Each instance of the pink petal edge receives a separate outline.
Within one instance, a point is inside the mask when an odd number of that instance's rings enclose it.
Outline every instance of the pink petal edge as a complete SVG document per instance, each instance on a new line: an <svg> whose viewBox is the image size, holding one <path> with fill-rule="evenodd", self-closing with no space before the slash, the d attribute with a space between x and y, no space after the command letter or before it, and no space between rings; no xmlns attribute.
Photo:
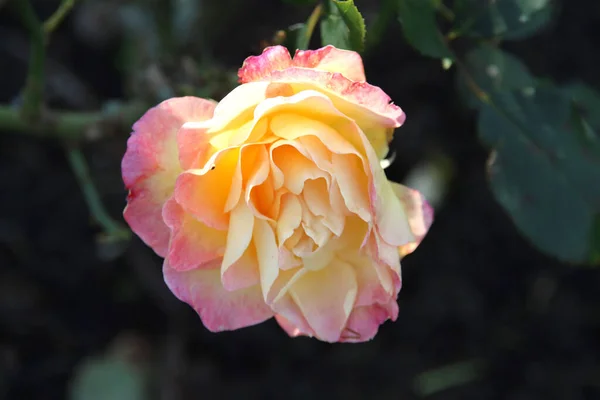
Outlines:
<svg viewBox="0 0 600 400"><path fill-rule="evenodd" d="M172 194L176 177L180 170L177 155L176 135L180 127L189 120L204 120L212 117L215 106L213 101L192 97L182 97L167 100L147 111L133 126L133 131L127 143L127 149L122 161L122 176L126 187L129 191L128 204L124 211L124 218L137 235L160 256L166 256L170 231L162 221L161 210L164 203Z"/></svg>
<svg viewBox="0 0 600 400"><path fill-rule="evenodd" d="M226 291L221 282L220 266L221 260L216 260L203 268L187 271L177 271L171 268L166 261L163 265L163 271L165 282L169 288L178 299L189 304L198 314L206 328L212 332L234 330L262 323L273 316L273 312L264 302L259 284L248 288L235 291Z"/></svg>

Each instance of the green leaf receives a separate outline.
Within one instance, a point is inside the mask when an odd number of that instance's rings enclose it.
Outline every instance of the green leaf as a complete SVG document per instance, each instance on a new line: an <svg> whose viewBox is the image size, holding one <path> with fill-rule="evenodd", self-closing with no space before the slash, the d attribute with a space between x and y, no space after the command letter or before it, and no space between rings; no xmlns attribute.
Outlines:
<svg viewBox="0 0 600 400"><path fill-rule="evenodd" d="M468 52L465 57L464 64L464 70L460 71L457 75L458 92L470 108L475 108L480 107L481 103L477 96L473 93L473 88L469 86L468 81L471 78L481 90L486 93L498 91L509 91L517 89L527 90L528 87L531 91L535 84L535 79L532 77L527 68L518 58L493 46L483 44Z"/></svg>
<svg viewBox="0 0 600 400"><path fill-rule="evenodd" d="M436 7L432 0L398 0L398 8L399 20L402 26L405 39L414 48L424 55L436 58L452 58L452 54L448 48L441 33L438 28L436 20Z"/></svg>
<svg viewBox="0 0 600 400"><path fill-rule="evenodd" d="M363 51L366 34L366 27L362 16L355 5L353 0L342 1L340 0L329 0L326 4L326 15L321 21L321 26L320 24L322 44L325 45L330 44L338 48L359 51Z"/></svg>
<svg viewBox="0 0 600 400"><path fill-rule="evenodd" d="M286 37L284 43L283 43L293 55L296 49L304 50L308 49L310 38L307 34L307 25L304 23L299 23L293 25L289 27L286 33Z"/></svg>
<svg viewBox="0 0 600 400"><path fill-rule="evenodd" d="M508 213L515 224L535 246L542 251L563 261L580 264L599 262L592 247L593 222L600 211L600 152L583 144L578 138L577 127L571 123L571 100L554 87L537 87L532 90L510 91L495 91L491 93L491 105L483 106L479 115L478 128L481 140L493 149L488 166L489 179L493 193L498 201Z"/></svg>
<svg viewBox="0 0 600 400"><path fill-rule="evenodd" d="M578 109L582 115L593 128L600 131L600 93L581 82L576 82L566 86L564 89L566 94L574 101Z"/></svg>
<svg viewBox="0 0 600 400"><path fill-rule="evenodd" d="M470 36L491 38L489 37L497 37L508 40L522 39L531 36L539 31L551 21L556 7L556 0L458 0L455 5L454 11L455 15L454 26L454 31Z"/></svg>

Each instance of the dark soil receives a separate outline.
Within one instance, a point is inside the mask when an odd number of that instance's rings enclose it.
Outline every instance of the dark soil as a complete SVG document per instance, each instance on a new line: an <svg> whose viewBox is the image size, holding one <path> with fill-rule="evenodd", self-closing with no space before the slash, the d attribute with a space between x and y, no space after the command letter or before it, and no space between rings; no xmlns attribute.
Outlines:
<svg viewBox="0 0 600 400"><path fill-rule="evenodd" d="M451 159L455 173L448 194L436 211L436 221L419 249L403 261L403 288L399 296L400 312L397 322L384 324L373 342L354 345L330 345L306 338L289 339L274 321L234 332L215 334L206 331L193 311L170 295L162 280L160 260L136 238L118 259L104 262L96 253L97 227L91 223L87 207L59 142L0 131L0 399L64 399L80 362L115 348L127 348L127 358L138 365L148 365L156 378L152 382L156 398L171 399L416 399L415 379L427 370L462 361L480 360L480 377L434 395L431 399L600 399L600 270L566 266L538 253L522 237L489 192L485 175L486 150L479 145L474 128L474 116L457 99L453 72L444 72L437 61L423 58L402 42L399 30L393 26L380 46L370 52L365 62L371 82L384 88L409 116L394 142L398 161L388 170L391 178L400 181L412 167L433 154L442 153ZM106 37L93 43L83 39L72 16L57 32L50 47L49 80L54 83L49 102L56 107L91 109L110 99L125 96L122 77L115 66L118 38ZM593 85L600 86L600 6L591 0L570 0L550 30L528 40L506 46L523 57L535 74L565 81L578 77ZM309 11L282 6L278 0L247 2L268 9L231 22L236 29L232 39L224 28L212 36L214 58L233 70L277 29L298 21ZM111 214L119 219L125 199L119 164L125 148L127 132L85 147L96 183ZM14 102L24 81L27 36L5 7L0 10L0 102ZM36 1L40 15L49 15L58 1ZM110 29L101 23L96 29Z"/></svg>

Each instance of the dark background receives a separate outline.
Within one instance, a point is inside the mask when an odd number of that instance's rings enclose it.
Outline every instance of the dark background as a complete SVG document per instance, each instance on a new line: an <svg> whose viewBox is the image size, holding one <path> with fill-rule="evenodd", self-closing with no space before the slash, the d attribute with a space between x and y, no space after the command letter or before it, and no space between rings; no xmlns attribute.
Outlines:
<svg viewBox="0 0 600 400"><path fill-rule="evenodd" d="M397 322L384 324L373 341L362 344L327 344L306 338L289 339L274 321L239 331L213 334L205 330L192 309L177 301L162 283L161 260L135 237L121 256L109 262L98 256L95 227L65 156L62 144L52 139L33 138L24 133L0 131L0 399L67 399L69 387L87 357L110 354L151 375L152 398L167 399L312 399L418 399L421 374L462 361L477 361L475 374L464 383L432 395L430 399L600 399L600 270L563 265L537 252L523 239L489 192L485 176L486 150L479 145L474 128L474 114L462 105L455 89L454 71L442 71L438 61L422 57L406 45L394 20L380 44L370 50L364 59L369 82L382 87L407 114L407 122L395 135L396 162L387 170L391 179L401 181L414 166L438 153L450 158L453 173L447 194L436 210L435 223L417 251L403 260L403 288L399 296L400 314ZM47 76L49 105L69 109L96 109L109 100L124 98L132 90L117 62L124 36L113 13L127 1L82 2L51 39ZM521 57L536 75L564 82L577 78L600 88L600 3L594 0L563 0L560 14L549 28L533 38L504 46ZM234 1L212 2L200 28L202 45L181 46L179 55L188 52L219 71L235 71L246 56L260 52L261 40L269 40L275 30L305 19L311 8L294 7L275 0ZM125 193L119 171L128 129L84 147L92 173L109 211L118 219L125 203ZM6 5L0 9L0 103L16 102L25 78L28 37ZM33 1L41 18L51 14L58 1ZM377 2L356 1L369 23ZM172 58L160 66L168 79L180 73ZM149 8L160 2L147 0Z"/></svg>

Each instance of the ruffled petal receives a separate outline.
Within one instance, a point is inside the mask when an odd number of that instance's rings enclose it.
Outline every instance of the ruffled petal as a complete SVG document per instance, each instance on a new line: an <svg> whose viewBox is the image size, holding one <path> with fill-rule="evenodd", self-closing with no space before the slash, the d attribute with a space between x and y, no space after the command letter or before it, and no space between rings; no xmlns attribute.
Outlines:
<svg viewBox="0 0 600 400"><path fill-rule="evenodd" d="M234 148L225 150L215 154L213 166L211 161L203 170L189 170L181 173L177 179L175 191L175 199L185 210L210 227L221 230L226 230L228 226L229 214L225 212L234 174L238 163L240 148Z"/></svg>
<svg viewBox="0 0 600 400"><path fill-rule="evenodd" d="M125 185L129 191L128 204L124 212L124 217L134 232L160 256L166 256L169 239L169 230L162 220L161 216L163 203L172 195L176 178L181 170L179 164L176 138L177 132L184 123L191 120L200 121L211 118L216 104L211 101L193 97L183 97L166 100L148 111L133 125L133 132L128 141L127 150L122 161L122 174Z"/></svg>
<svg viewBox="0 0 600 400"><path fill-rule="evenodd" d="M315 90L325 94L333 103L338 110L356 122L369 139L379 156L383 157L387 151L387 143L391 139L392 129L400 126L404 123L406 116L399 106L393 105L389 96L378 87L369 84L365 82L356 82L346 78L342 74L303 68L293 67L284 70L273 72L268 80L275 83L288 84L296 94L309 90Z"/></svg>
<svg viewBox="0 0 600 400"><path fill-rule="evenodd" d="M228 290L235 290L247 287L255 284L259 282L259 272L255 249L251 243L255 218L252 212L244 202L239 202L230 215L230 223L227 235L227 244L221 268L222 280L224 287Z"/></svg>
<svg viewBox="0 0 600 400"><path fill-rule="evenodd" d="M221 275L219 270L220 260L215 260L213 269L198 269L186 271L177 271L169 266L166 261L163 266L163 272L166 284L177 298L193 307L198 314L207 329L214 332L233 330L261 323L273 316L273 312L264 302L261 291L258 285L235 291L226 291L221 283Z"/></svg>
<svg viewBox="0 0 600 400"><path fill-rule="evenodd" d="M254 242L256 250L260 274L261 286L265 300L273 284L277 278L279 273L279 252L276 241L275 234L267 221L262 219L256 219L254 227Z"/></svg>
<svg viewBox="0 0 600 400"><path fill-rule="evenodd" d="M353 51L338 49L331 45L315 50L297 50L294 56L292 64L297 67L316 69L331 72L338 72L348 79L355 81L366 81L362 59L358 53Z"/></svg>
<svg viewBox="0 0 600 400"><path fill-rule="evenodd" d="M317 271L309 271L303 275L290 287L289 292L304 317L319 339L329 342L337 342L353 309L357 293L357 285L356 276L351 266L343 261L336 259L327 267Z"/></svg>

